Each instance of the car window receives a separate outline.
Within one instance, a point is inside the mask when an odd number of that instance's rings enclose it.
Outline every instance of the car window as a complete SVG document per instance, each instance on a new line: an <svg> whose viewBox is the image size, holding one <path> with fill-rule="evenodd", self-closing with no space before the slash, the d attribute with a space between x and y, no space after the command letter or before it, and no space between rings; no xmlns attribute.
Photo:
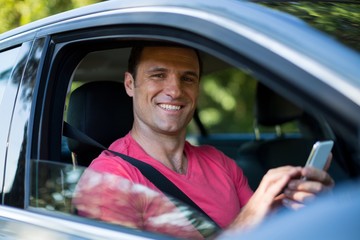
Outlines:
<svg viewBox="0 0 360 240"><path fill-rule="evenodd" d="M0 70L0 105L2 101L4 93L5 90L8 82L17 57L20 49L20 47L16 47L18 48L12 48L12 49L1 52L0 53L0 63L1 61Z"/></svg>
<svg viewBox="0 0 360 240"><path fill-rule="evenodd" d="M68 134L66 122L102 144L107 148L112 142L128 133L131 128L132 107L127 101L131 101L124 90L122 81L131 47L134 43L117 36L105 37L96 32L100 37L87 40L88 35L83 33L75 34L77 38L75 42L63 43L53 46L57 53L54 57L49 74L56 84L48 86L52 94L50 100L56 102L57 106L63 106L63 112L50 109L43 116L43 127L52 126L48 129L42 129L41 133L48 133L52 137L39 140L45 146L39 146L40 150L50 154L43 156L54 156L50 162L37 162L32 169L32 184L30 204L37 209L102 221L132 228L139 227L131 205L140 197L142 203L150 204L165 201L162 197L145 187L132 184L122 178L94 173L87 175L87 171L79 170L87 167L104 150ZM218 50L200 49L204 62L204 68L199 103L197 111L198 120L194 120L188 131L187 140L196 145L210 145L222 151L242 168L252 188L256 189L258 183L269 168L287 165L304 165L314 140L333 138L333 130L324 117L319 113L315 114L295 104L293 100L279 94L271 88L280 82L275 73L264 77L264 66L253 66L247 62L225 61L220 53L223 49L219 46ZM286 148L279 144L275 152L268 152L256 149L269 139L276 143L296 143ZM158 221L162 226L178 223L160 208ZM118 191L118 202L105 196L112 191ZM343 169L334 163L335 175L343 177ZM54 37L54 42L75 37L70 32L68 37ZM275 110L260 103L275 103ZM82 185L83 194L77 195L77 188ZM136 39L136 44L150 42L147 40ZM102 216L101 212L106 210L109 214L109 218ZM147 231L156 232L160 229L142 228ZM286 153L285 157L279 158L277 153ZM338 152L335 157L341 159L342 153ZM111 207L119 204L120 211ZM170 213L176 205L171 202ZM121 98L118 103L114 100L121 94ZM267 94L259 95L259 88ZM285 112L285 119L277 117ZM132 196L135 191L141 195ZM111 182L118 183L112 188ZM125 217L131 217L127 223ZM116 133L120 129L122 134ZM194 213L193 217L200 216Z"/></svg>
<svg viewBox="0 0 360 240"><path fill-rule="evenodd" d="M30 206L36 209L90 219L97 219L127 227L136 227L139 220L134 216L127 218L126 211L134 215L133 205L138 201L150 203L149 208L157 204L162 205L155 208L160 210L153 216L161 226L168 229L168 234L177 236L166 223L174 225L178 221L185 222L190 219L198 224L195 228L200 230L206 235L212 235L216 229L211 223L203 219L199 213L173 198L163 198L157 193L145 186L133 184L126 179L119 176L85 170L88 164L101 153L102 149L87 145L77 141L75 145L72 138L62 137L62 162L42 161L33 161ZM247 144L266 139L288 139L292 141L303 138L322 137L313 129L306 129L299 127L299 119L285 122L285 126L271 126L258 124L255 120L255 104L259 81L252 73L241 68L234 67L206 54L202 52L204 59L216 59L216 69L205 65L201 85L201 92L198 107L198 115L208 135L204 136L200 133L198 124L194 121L189 129L188 140L197 145L211 145L221 150L235 161L243 170L248 177L250 185L255 189L258 182L266 171L249 165L257 162L256 160L248 161ZM102 108L106 106L95 107L106 97L114 101L109 89L92 103L90 99L91 94L101 91L102 83L110 83L123 88L122 77L126 69L126 62L131 48L116 48L107 50L89 52L79 62L71 75L69 83L63 119L98 141L100 136L109 134L114 131L97 132L97 127L90 127L90 131L73 121L72 118L79 118L78 113L85 111L88 119L101 119L99 115L105 114L105 118L111 119L115 118L114 111L126 113L121 118L129 117L133 112L125 112L123 106L115 105L101 114L92 113L91 109ZM76 109L72 109L74 103L72 97L87 86L96 85L86 95L86 102L81 97L75 101ZM107 72L108 65L119 65L116 71L111 74ZM116 127L121 128L124 118L116 122ZM276 166L289 163L280 161L272 163ZM164 230L148 228L144 230L157 232ZM110 213L106 219L100 214ZM96 124L109 125L97 120ZM121 91L116 89L115 95L119 95ZM89 80L89 71L94 71ZM112 192L111 196L117 196L113 198L108 195L108 191ZM280 134L278 128L285 128ZM257 131L261 131L259 136L255 136ZM108 144L120 136L115 136ZM295 164L302 164L301 160ZM177 216L179 208L181 214ZM108 74L102 76L101 72ZM302 155L307 155L305 150ZM111 209L106 210L110 205Z"/></svg>
<svg viewBox="0 0 360 240"><path fill-rule="evenodd" d="M6 183L5 186L3 182L4 180L3 175L6 167L5 165L6 153L8 145L8 138L9 128L11 120L14 102L16 95L17 89L19 85L19 80L18 82L10 80L14 68L18 65L17 67L22 64L16 64L19 57L20 47L16 47L0 52L0 109L0 113L1 117L0 122L1 127L0 130L0 175L1 177L0 182L2 187L0 191L2 192L4 187L6 189Z"/></svg>
<svg viewBox="0 0 360 240"><path fill-rule="evenodd" d="M103 219L108 222L132 228L137 228L144 218L148 220L143 223L147 225L144 229L149 231L165 233L169 235L188 238L194 238L194 236L210 236L218 231L217 227L210 221L195 210L185 204L170 196L166 196L143 185L134 183L120 176L112 174L90 170L83 167L49 161L35 160L31 160L31 164L32 173L31 184L30 207L37 210L42 210L69 215L74 215L90 219ZM142 204L147 204L148 215L143 216L143 212L137 210ZM179 236L179 228L184 229Z"/></svg>
<svg viewBox="0 0 360 240"><path fill-rule="evenodd" d="M52 161L31 160L31 167L32 171L31 180L31 189L30 206L38 208L66 213L75 213L75 210L72 205L72 197L77 183L81 175L85 168L84 167L74 166L70 164L63 164Z"/></svg>

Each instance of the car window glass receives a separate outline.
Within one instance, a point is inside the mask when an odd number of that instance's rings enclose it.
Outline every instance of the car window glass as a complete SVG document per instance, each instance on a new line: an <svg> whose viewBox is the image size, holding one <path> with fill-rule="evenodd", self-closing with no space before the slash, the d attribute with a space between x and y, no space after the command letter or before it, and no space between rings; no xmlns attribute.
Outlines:
<svg viewBox="0 0 360 240"><path fill-rule="evenodd" d="M77 183L84 169L83 167L79 167L68 164L63 164L56 162L36 160L32 160L31 188L30 206L43 209L68 213L75 213L71 202L73 193Z"/></svg>
<svg viewBox="0 0 360 240"><path fill-rule="evenodd" d="M32 160L32 176L31 187L30 206L36 209L75 215L92 219L103 219L109 222L132 228L140 228L140 225L145 230L156 232L161 232L173 236L189 238L203 236L210 236L218 230L212 221L209 220L186 205L175 199L155 191L143 185L134 183L120 176L107 173L100 173L83 167L49 161L36 160ZM146 209L150 212L143 216L144 213L138 211L143 204L147 204ZM183 230L179 236L179 228Z"/></svg>
<svg viewBox="0 0 360 240"><path fill-rule="evenodd" d="M13 112L14 100L16 96L17 89L19 82L15 83L10 80L14 67L21 67L21 63L16 66L18 55L19 55L20 47L16 47L9 50L4 51L0 52L0 117L1 115L0 124L1 125L0 132L0 177L1 175L0 182L1 188L0 192L2 192L4 187L6 189L7 185L3 183L4 180L3 175L5 171L6 166L5 161L7 156L8 138L9 128Z"/></svg>
<svg viewBox="0 0 360 240"><path fill-rule="evenodd" d="M2 100L4 93L6 87L13 68L15 63L16 58L21 47L17 47L12 49L1 52L0 53L0 63L1 61L0 70L0 102L1 104Z"/></svg>

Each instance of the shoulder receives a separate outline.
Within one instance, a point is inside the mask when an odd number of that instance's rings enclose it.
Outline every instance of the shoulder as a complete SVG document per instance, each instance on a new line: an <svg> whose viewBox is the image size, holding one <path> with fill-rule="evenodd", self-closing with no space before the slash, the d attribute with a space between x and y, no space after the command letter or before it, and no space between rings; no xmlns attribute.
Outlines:
<svg viewBox="0 0 360 240"><path fill-rule="evenodd" d="M200 162L201 165L205 165L209 168L210 166L214 168L218 168L221 169L226 172L231 172L235 171L239 168L233 159L232 159L225 154L224 153L213 146L209 145L204 145L196 146L191 144L187 142L185 146L185 151L188 157L199 162Z"/></svg>
<svg viewBox="0 0 360 240"><path fill-rule="evenodd" d="M217 159L226 161L231 160L231 161L233 160L224 154L224 153L213 146L209 145L200 145L198 146L190 144L192 143L186 142L185 147L185 151L193 153L199 156L206 157L210 159Z"/></svg>
<svg viewBox="0 0 360 240"><path fill-rule="evenodd" d="M113 174L121 176L133 180L137 182L141 178L141 174L138 169L131 164L121 158L110 151L104 150L98 157L94 159L88 168L95 171L100 172ZM134 150L135 146L132 142L132 139L130 133L125 136L115 141L110 145L109 149L115 152L118 152L129 156L129 152Z"/></svg>
<svg viewBox="0 0 360 240"><path fill-rule="evenodd" d="M141 174L140 170L130 163L120 157L109 151L105 150L96 158L92 162L88 168L94 171L103 173L107 173L123 177L130 180L131 182L144 184L145 185L149 185L149 181ZM126 155L131 156L137 159L142 159L142 150L139 146L133 139L130 133L125 136L115 141L110 145L109 149L115 152L118 152Z"/></svg>
<svg viewBox="0 0 360 240"><path fill-rule="evenodd" d="M128 154L129 150L129 148L133 147L137 144L134 144L134 140L132 138L130 133L129 133L123 137L118 139L112 143L109 147L110 150L118 152L125 154Z"/></svg>
<svg viewBox="0 0 360 240"><path fill-rule="evenodd" d="M98 157L94 159L88 168L95 171L100 172L108 173L122 176L127 177L130 175L134 176L135 169L129 164L125 161L123 160L119 157L107 151L103 151Z"/></svg>
<svg viewBox="0 0 360 240"><path fill-rule="evenodd" d="M187 155L189 155L191 159L196 160L201 165L207 168L217 169L223 171L229 175L236 176L242 178L243 174L241 169L232 158L229 157L224 153L213 146L208 145L204 145L196 146L191 144L187 142L185 146L185 150Z"/></svg>

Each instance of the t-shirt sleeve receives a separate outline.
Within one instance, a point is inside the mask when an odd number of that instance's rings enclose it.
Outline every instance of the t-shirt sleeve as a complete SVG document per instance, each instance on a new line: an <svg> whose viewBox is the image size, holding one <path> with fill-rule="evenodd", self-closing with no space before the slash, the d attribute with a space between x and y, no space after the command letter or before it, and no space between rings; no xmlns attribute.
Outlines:
<svg viewBox="0 0 360 240"><path fill-rule="evenodd" d="M243 173L242 169L238 166L237 166L235 162L234 172L235 170L234 177L234 181L237 187L237 191L239 198L241 206L242 207L247 203L253 194L253 192L248 184L248 182L247 178Z"/></svg>
<svg viewBox="0 0 360 240"><path fill-rule="evenodd" d="M102 152L100 156L93 160L89 167L91 170L104 173L108 173L123 177L133 182L139 183L141 181L140 177L142 177L142 176L138 169L137 169L131 165L120 158L108 152L104 151L105 152Z"/></svg>

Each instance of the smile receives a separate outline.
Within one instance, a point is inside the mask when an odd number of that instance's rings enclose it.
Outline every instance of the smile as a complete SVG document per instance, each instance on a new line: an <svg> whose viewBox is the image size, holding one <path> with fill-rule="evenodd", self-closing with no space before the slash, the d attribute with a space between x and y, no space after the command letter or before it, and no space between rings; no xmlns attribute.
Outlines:
<svg viewBox="0 0 360 240"><path fill-rule="evenodd" d="M172 111L176 111L181 109L181 106L176 105L164 104L159 104L159 107L163 109Z"/></svg>

